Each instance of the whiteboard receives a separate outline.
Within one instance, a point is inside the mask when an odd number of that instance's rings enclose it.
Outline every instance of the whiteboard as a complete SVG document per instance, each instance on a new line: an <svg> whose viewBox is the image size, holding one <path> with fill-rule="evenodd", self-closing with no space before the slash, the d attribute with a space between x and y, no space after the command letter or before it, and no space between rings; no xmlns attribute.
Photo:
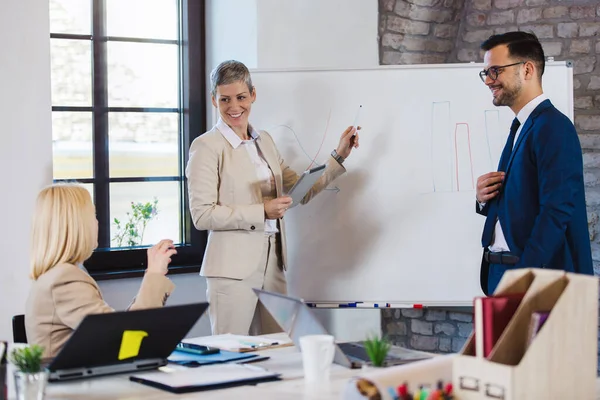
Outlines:
<svg viewBox="0 0 600 400"><path fill-rule="evenodd" d="M254 127L268 131L273 137L285 161L297 172L325 161L332 149L336 148L341 132L354 122L360 104L361 144L344 163L348 171L308 204L291 209L285 216L288 248L288 279L290 293L312 302L382 302L433 305L470 305L474 296L480 295L479 272L482 251L480 241L484 218L475 213L475 184L479 175L496 169L514 115L508 107L495 108L490 92L478 76L482 64L455 64L381 67L369 69L332 70L254 70L251 75L258 94L249 118ZM572 68L565 62L549 62L544 75L543 86L554 105L573 120Z"/></svg>

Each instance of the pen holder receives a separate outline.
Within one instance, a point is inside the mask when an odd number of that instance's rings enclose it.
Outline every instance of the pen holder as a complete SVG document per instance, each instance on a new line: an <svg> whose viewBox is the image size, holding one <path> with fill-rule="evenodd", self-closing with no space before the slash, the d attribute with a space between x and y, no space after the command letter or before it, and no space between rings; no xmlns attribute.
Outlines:
<svg viewBox="0 0 600 400"><path fill-rule="evenodd" d="M598 278L553 270L529 269L506 271L495 294L526 293L521 303L495 345L488 358L475 356L474 337L472 333L462 350L453 362L453 382L456 394L461 400L482 399L513 400L529 398L536 399L595 399L596 385L598 317ZM548 319L527 348L529 322L533 311L550 311Z"/></svg>

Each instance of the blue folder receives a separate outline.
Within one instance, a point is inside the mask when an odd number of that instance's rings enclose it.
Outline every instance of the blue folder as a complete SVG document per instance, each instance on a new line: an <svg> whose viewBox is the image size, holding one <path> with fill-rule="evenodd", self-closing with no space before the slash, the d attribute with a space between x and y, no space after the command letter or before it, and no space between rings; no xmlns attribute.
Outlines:
<svg viewBox="0 0 600 400"><path fill-rule="evenodd" d="M174 350L168 358L169 362L181 365L193 367L205 365L250 359L257 357L257 354L233 352L221 350L220 352L215 354L201 355Z"/></svg>

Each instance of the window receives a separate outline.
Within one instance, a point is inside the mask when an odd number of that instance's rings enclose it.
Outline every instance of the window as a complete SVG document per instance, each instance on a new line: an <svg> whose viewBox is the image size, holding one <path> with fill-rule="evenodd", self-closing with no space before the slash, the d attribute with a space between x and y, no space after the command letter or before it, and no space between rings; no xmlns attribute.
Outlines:
<svg viewBox="0 0 600 400"><path fill-rule="evenodd" d="M204 2L200 0L50 0L51 63L54 181L79 181L89 190L95 202L99 224L99 247L85 264L91 274L98 278L137 275L146 267L146 247L164 238L173 239L178 245L178 255L173 258L171 269L179 273L197 270L201 262L206 242L206 233L195 231L189 215L184 171L190 142L205 129Z"/></svg>

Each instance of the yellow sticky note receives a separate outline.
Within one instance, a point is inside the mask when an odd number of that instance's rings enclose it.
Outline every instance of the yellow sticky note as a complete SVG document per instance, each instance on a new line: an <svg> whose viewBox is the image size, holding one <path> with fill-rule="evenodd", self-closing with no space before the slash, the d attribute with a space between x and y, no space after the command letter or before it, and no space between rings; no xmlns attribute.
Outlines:
<svg viewBox="0 0 600 400"><path fill-rule="evenodd" d="M134 331L130 330L123 331L122 341L120 347L118 359L121 360L137 356L139 353L143 338L149 335L147 332L138 330Z"/></svg>

